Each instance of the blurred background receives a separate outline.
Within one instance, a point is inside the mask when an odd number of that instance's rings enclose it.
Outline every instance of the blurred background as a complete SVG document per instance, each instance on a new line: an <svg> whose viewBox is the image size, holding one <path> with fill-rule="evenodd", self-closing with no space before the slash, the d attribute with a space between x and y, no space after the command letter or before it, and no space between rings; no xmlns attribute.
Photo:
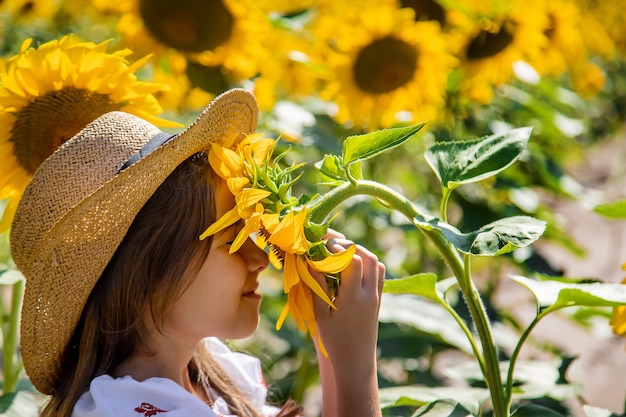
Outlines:
<svg viewBox="0 0 626 417"><path fill-rule="evenodd" d="M3 212L0 241L1 322L4 379L17 382L3 385L0 412L23 414L43 397L34 391L20 365L17 320L23 280L10 259L8 237L13 210L34 171L53 150L103 112L118 109L137 114L172 132L193 121L214 96L234 86L254 91L262 111L259 130L283 138L280 146L291 149L286 162L317 162L327 153L340 153L343 138L383 128L429 122L415 138L363 167L367 176L391 186L416 203L437 214L440 188L422 153L438 141L473 139L516 127L531 126L534 132L523 158L496 178L459 189L450 203L450 223L467 232L504 216L524 214L548 221L548 229L537 245L485 263L476 262L476 277L505 357L535 308L530 295L505 279L508 272L622 281L626 234L623 217L595 209L626 198L625 168L626 148L626 6L623 1L579 0L364 0L174 0L5 0L0 3L0 208ZM542 368L529 368L528 383L542 387L531 400L572 415L582 415L580 400L618 414L624 413L626 362L623 340L610 331L611 310L580 308L546 319L536 330L522 357L560 364L553 384L546 384ZM423 299L383 304L379 340L380 387L416 385L427 388L452 387L461 395L477 385L471 370L462 366L471 360L462 334L444 313ZM278 271L268 271L261 285L264 293L262 329L251 339L232 343L261 357L274 402L291 397L306 404L307 416L319 415L318 378L313 345L289 320L278 333L273 327L285 301ZM391 278L429 271L447 277L445 265L419 231L367 200L350 200L332 226L373 249L386 262ZM303 170L302 193L315 193L318 179L314 170ZM386 415L410 415L411 407L387 407ZM461 301L456 307L463 318L469 315Z"/></svg>

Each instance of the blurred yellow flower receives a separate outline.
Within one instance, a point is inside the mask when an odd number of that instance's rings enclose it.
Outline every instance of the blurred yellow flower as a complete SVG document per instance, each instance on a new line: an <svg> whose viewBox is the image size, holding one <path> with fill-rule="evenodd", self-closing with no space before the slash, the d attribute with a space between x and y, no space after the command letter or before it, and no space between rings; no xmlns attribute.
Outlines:
<svg viewBox="0 0 626 417"><path fill-rule="evenodd" d="M187 54L192 59L206 66L220 66L236 79L246 79L256 75L259 65L269 56L263 39L270 27L267 18L248 0L182 0L175 2L163 0L135 0L131 8L121 16L118 28L125 43L137 51L142 46L157 56L168 53L173 50Z"/></svg>
<svg viewBox="0 0 626 417"><path fill-rule="evenodd" d="M339 122L352 122L357 126L372 130L393 125L400 119L405 122L433 119L445 104L445 88L448 75L457 61L450 52L447 38L443 35L437 22L416 22L413 10L408 8L398 9L394 5L382 3L378 5L372 5L359 14L333 15L335 9L330 9L327 15L320 14L313 28L315 35L324 37L333 47L327 64L334 75L320 96L336 103L338 107L336 118ZM349 28L348 32L334 30L338 26Z"/></svg>
<svg viewBox="0 0 626 417"><path fill-rule="evenodd" d="M52 20L54 16L58 11L60 7L60 1L56 0L5 0L0 3L0 13L10 15L11 19L26 22L41 21Z"/></svg>
<svg viewBox="0 0 626 417"><path fill-rule="evenodd" d="M42 162L65 141L73 136L94 119L109 111L120 110L139 116L159 126L180 127L178 123L170 122L156 117L162 110L153 94L163 88L158 84L139 81L134 72L145 63L148 57L130 64L125 59L132 51L123 50L112 53L106 52L108 42L99 43L83 42L72 36L42 44L36 49L31 47L31 40L24 41L18 54L5 62L0 73L0 153L3 157L3 163L0 167L0 199L9 198L0 226L0 230L6 230L9 226L21 195L32 175Z"/></svg>
<svg viewBox="0 0 626 417"><path fill-rule="evenodd" d="M605 59L611 59L615 58L615 54L620 50L622 54L626 54L626 34L624 30L626 23L626 13L624 13L623 3L619 2L614 2L591 0L575 0L582 11L583 21L580 29L584 31L584 40L587 47Z"/></svg>
<svg viewBox="0 0 626 417"><path fill-rule="evenodd" d="M583 34L580 29L582 23L579 10L576 4L568 0L554 0L554 1L542 3L543 11L547 18L544 22L545 26L543 32L547 41L534 60L529 60L530 64L541 74L557 77L565 73L568 69L585 61L588 57L587 50L584 43Z"/></svg>
<svg viewBox="0 0 626 417"><path fill-rule="evenodd" d="M493 98L493 88L503 85L511 79L513 72L513 63L520 60L534 62L540 59L540 51L547 46L547 39L544 31L547 26L547 16L541 7L541 2L532 0L517 0L506 3L498 2L493 3L489 2L480 3L475 0L460 0L471 17L452 31L465 33L466 40L464 47L458 52L461 59L460 69L463 77L461 91L472 100L485 104L489 103Z"/></svg>

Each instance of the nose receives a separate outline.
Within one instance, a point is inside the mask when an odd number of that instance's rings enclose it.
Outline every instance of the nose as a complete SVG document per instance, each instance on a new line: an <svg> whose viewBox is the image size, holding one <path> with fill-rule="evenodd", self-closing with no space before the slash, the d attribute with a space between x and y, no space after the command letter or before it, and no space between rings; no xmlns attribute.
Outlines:
<svg viewBox="0 0 626 417"><path fill-rule="evenodd" d="M265 269L266 269L269 263L269 259L265 251L258 247L251 238L248 238L239 250L238 252L243 256L246 261L249 271L252 272L259 273Z"/></svg>

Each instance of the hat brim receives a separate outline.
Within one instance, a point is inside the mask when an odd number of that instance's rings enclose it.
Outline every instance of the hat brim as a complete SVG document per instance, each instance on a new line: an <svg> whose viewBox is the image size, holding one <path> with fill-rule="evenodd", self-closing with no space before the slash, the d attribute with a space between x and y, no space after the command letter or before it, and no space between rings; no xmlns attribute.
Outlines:
<svg viewBox="0 0 626 417"><path fill-rule="evenodd" d="M242 136L255 131L258 114L256 102L251 93L239 89L228 91L215 99L188 128L146 156L111 178L91 194L73 206L42 236L34 242L23 239L14 240L15 222L12 228L11 251L28 252L29 256L18 264L26 278L21 327L21 348L25 370L34 386L44 394L52 394L60 372L61 358L77 325L88 297L139 211L172 171L185 160L196 153L209 149L212 143L219 143L236 135ZM34 180L41 170L45 170L46 161L35 175ZM37 196L30 195L29 201L37 201ZM16 222L27 220L19 217L19 207ZM74 137L64 145L71 146ZM27 249L23 245L32 245Z"/></svg>

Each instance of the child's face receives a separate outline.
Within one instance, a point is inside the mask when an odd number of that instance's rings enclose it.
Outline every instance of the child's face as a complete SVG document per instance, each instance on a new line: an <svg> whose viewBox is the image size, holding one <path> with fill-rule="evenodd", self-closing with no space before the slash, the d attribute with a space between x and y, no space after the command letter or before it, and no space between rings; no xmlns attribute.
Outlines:
<svg viewBox="0 0 626 417"><path fill-rule="evenodd" d="M193 343L206 336L214 336L234 339L250 336L257 328L259 321L259 309L261 297L256 291L258 287L258 274L268 266L268 257L250 238L235 254L229 254L230 245L241 228L241 224L236 224L214 235L210 251L201 269L192 283L175 304L165 319L166 332L175 332L175 337L184 338ZM234 207L234 198L224 183L220 182L216 189L217 219Z"/></svg>

